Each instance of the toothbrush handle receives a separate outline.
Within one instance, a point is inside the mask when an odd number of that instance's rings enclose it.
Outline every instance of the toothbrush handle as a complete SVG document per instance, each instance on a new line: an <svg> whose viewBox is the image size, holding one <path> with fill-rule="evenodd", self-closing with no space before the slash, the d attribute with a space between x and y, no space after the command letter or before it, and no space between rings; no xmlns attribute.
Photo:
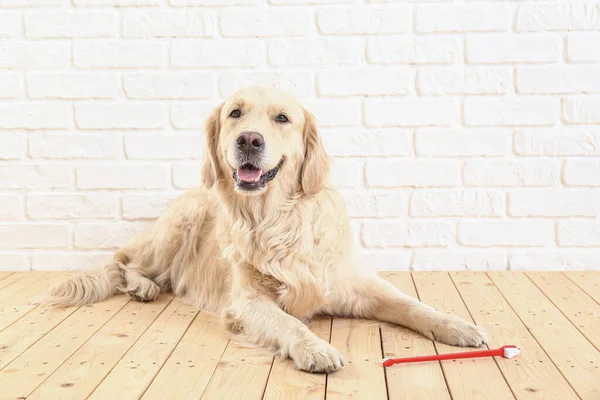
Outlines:
<svg viewBox="0 0 600 400"><path fill-rule="evenodd" d="M389 366L400 363L422 362L427 361L432 361L449 360L458 359L473 358L495 356L503 356L504 348L487 350L464 352L455 353L413 357L403 358L393 358L384 360L383 365L385 366Z"/></svg>

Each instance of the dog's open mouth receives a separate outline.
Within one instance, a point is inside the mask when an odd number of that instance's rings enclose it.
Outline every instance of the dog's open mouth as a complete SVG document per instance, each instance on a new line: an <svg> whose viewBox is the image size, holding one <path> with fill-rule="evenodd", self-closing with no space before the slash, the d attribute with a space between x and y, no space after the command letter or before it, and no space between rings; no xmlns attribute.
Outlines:
<svg viewBox="0 0 600 400"><path fill-rule="evenodd" d="M233 178L236 182L236 186L240 189L248 191L260 190L265 188L267 183L275 178L281 167L284 161L283 157L276 166L276 167L264 173L261 169L249 163L244 164L240 167L234 170L233 174Z"/></svg>

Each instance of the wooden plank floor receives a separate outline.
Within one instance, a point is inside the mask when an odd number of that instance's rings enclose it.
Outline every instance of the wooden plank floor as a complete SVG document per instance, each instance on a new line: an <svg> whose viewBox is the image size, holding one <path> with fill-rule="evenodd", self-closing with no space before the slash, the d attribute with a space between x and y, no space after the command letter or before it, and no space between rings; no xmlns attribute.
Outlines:
<svg viewBox="0 0 600 400"><path fill-rule="evenodd" d="M310 328L341 351L348 363L341 371L329 375L309 374L295 370L290 360L275 359L259 350L244 348L226 339L217 318L186 305L166 294L153 303L137 303L124 296L118 296L101 303L78 308L46 309L28 305L29 300L71 273L65 272L0 273L0 399L209 399L505 399L600 399L600 272L450 272L393 272L381 274L405 293L420 299L441 311L453 313L485 327L490 333L489 347L517 344L523 352L514 359L490 358L398 365L384 369L381 364L382 357L447 353L464 350L433 342L405 328L374 321L324 318L311 321Z"/></svg>

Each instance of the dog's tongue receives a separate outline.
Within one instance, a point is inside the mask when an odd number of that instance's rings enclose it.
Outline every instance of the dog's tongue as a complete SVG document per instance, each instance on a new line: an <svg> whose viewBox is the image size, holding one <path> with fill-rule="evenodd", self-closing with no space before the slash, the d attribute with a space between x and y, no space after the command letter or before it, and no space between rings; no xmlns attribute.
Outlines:
<svg viewBox="0 0 600 400"><path fill-rule="evenodd" d="M262 171L263 170L245 167L243 167L238 169L238 173L237 174L239 179L246 182L256 182L260 179Z"/></svg>

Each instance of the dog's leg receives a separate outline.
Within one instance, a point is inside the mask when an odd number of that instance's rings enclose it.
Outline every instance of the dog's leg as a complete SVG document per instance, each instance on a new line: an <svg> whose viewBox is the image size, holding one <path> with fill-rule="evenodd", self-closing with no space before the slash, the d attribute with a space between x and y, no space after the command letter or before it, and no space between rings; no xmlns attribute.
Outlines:
<svg viewBox="0 0 600 400"><path fill-rule="evenodd" d="M313 372L331 372L339 369L343 366L344 361L337 349L311 332L309 328L297 319L281 310L274 301L267 297L258 293L243 293L237 295L230 308L224 311L223 317L226 329L240 340L249 344L277 352L283 357L290 357L298 369Z"/></svg>
<svg viewBox="0 0 600 400"><path fill-rule="evenodd" d="M126 283L126 287L120 291L127 293L136 300L142 302L147 302L156 300L160 292L160 287L135 269L127 268L124 271L124 278Z"/></svg>
<svg viewBox="0 0 600 400"><path fill-rule="evenodd" d="M388 322L407 327L418 332L431 339L451 345L477 347L482 346L485 342L486 333L484 329L453 315L441 313L413 298L404 294L388 282L380 278L368 276L356 280L336 282L336 286L332 292L336 293L328 302L327 311L334 315L373 319Z"/></svg>

